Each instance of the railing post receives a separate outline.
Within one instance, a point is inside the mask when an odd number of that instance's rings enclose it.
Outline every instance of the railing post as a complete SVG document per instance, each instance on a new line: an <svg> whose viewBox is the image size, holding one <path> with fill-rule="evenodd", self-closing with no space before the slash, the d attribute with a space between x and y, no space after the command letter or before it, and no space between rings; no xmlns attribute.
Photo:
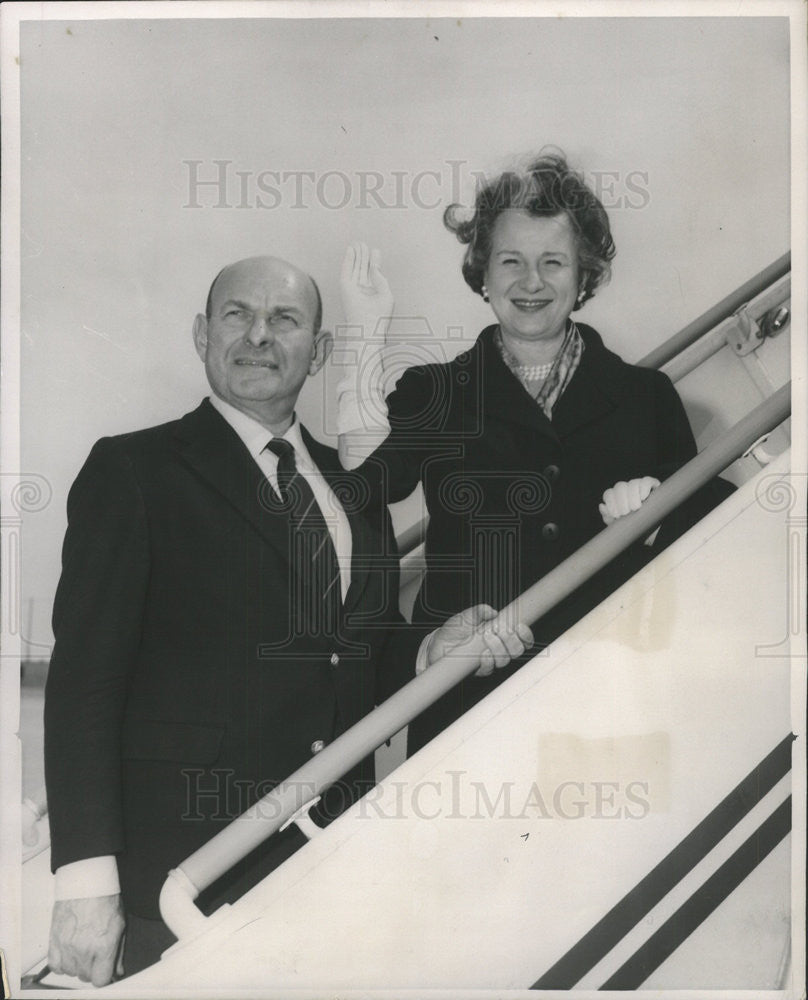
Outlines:
<svg viewBox="0 0 808 1000"><path fill-rule="evenodd" d="M791 255L789 251L742 285L643 358L636 363L641 367L659 368L724 320L749 301L789 272L791 267Z"/></svg>

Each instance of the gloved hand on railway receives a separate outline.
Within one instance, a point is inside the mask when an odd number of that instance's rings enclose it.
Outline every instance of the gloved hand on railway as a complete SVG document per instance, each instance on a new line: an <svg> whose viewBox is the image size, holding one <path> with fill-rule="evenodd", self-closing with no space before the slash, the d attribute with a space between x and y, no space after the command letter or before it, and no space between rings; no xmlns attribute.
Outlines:
<svg viewBox="0 0 808 1000"><path fill-rule="evenodd" d="M599 511L605 525L609 525L619 518L639 509L653 491L660 485L660 481L653 477L646 477L619 482L604 492L602 501L599 505Z"/></svg>

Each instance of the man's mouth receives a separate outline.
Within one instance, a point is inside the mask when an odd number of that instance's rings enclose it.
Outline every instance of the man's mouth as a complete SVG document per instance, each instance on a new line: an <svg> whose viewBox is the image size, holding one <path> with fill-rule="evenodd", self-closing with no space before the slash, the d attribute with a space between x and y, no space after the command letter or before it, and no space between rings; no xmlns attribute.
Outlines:
<svg viewBox="0 0 808 1000"><path fill-rule="evenodd" d="M517 299L511 299L512 304L521 311L528 312L537 312L549 305L552 300L548 299L530 299L521 298Z"/></svg>
<svg viewBox="0 0 808 1000"><path fill-rule="evenodd" d="M272 370L278 370L278 366L276 363L269 360L261 360L237 359L234 363L238 366L265 368Z"/></svg>

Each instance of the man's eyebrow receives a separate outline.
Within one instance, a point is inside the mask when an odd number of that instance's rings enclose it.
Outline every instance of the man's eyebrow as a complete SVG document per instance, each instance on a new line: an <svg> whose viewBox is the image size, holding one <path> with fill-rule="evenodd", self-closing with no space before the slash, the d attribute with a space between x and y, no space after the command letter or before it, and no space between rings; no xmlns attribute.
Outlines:
<svg viewBox="0 0 808 1000"><path fill-rule="evenodd" d="M294 313L299 316L303 316L303 312L298 306L292 305L277 304L270 309L272 316L282 312L287 313ZM224 301L219 309L223 309L234 306L245 311L254 311L254 306L241 300L235 299L229 299Z"/></svg>
<svg viewBox="0 0 808 1000"><path fill-rule="evenodd" d="M288 305L278 304L271 309L272 313L285 312L292 312L302 316L304 311L295 305Z"/></svg>

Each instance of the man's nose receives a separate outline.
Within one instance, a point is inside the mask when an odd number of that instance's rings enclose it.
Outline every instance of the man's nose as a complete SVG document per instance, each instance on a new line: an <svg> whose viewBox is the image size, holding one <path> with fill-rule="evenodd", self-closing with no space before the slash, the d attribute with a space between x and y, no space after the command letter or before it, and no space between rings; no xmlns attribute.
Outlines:
<svg viewBox="0 0 808 1000"><path fill-rule="evenodd" d="M275 338L271 323L268 317L256 315L247 331L246 338L250 344L256 347L264 346L273 343Z"/></svg>

